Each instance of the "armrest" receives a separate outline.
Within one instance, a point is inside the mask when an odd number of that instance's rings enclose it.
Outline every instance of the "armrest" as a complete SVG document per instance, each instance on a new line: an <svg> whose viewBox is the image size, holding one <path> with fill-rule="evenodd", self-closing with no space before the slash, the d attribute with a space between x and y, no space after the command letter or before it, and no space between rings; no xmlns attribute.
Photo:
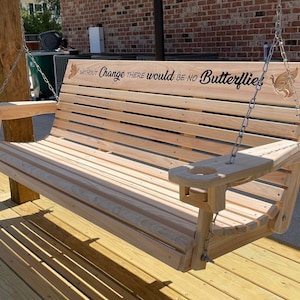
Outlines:
<svg viewBox="0 0 300 300"><path fill-rule="evenodd" d="M0 105L0 120L11 120L23 118L30 117L43 114L54 113L56 110L57 106L57 102L56 101L52 101L48 100L50 101L29 101L7 102L1 102Z"/></svg>
<svg viewBox="0 0 300 300"><path fill-rule="evenodd" d="M229 161L230 155L222 156L198 162L192 163L178 167L169 170L169 180L179 184L182 190L186 190L191 187L206 190L208 194L207 198L213 211L217 211L225 207L225 193L227 188L233 186L248 182L258 178L272 171L285 166L291 165L300 161L300 146L298 142L285 140L257 147L238 152L234 163L230 165ZM217 194L220 199L219 203L215 204L213 199Z"/></svg>

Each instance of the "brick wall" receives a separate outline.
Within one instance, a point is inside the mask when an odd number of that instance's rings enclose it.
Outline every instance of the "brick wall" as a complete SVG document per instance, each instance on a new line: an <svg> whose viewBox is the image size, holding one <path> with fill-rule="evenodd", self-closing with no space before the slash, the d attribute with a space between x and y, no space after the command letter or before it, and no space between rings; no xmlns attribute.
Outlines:
<svg viewBox="0 0 300 300"><path fill-rule="evenodd" d="M203 0L194 1L182 0L163 0L164 14L165 54L182 53L218 53L222 59L243 60L263 60L263 45L265 41L272 42L274 35L274 24L277 5L278 0L246 0L242 1L230 0L217 0L213 1ZM63 27L63 35L68 38L70 45L84 52L89 52L88 27L100 24L104 27L106 53L155 53L153 6L153 0L61 0ZM285 47L290 60L299 60L300 52L300 0L294 1L283 1L283 37L285 41ZM276 50L275 58L280 54Z"/></svg>

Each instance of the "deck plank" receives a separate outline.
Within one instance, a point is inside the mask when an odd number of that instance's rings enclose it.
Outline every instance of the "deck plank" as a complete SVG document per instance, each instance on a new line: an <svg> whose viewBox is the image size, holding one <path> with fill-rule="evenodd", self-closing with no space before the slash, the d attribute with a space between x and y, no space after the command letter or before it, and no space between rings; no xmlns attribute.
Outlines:
<svg viewBox="0 0 300 300"><path fill-rule="evenodd" d="M218 259L218 265L239 276L254 284L255 285L260 286L277 296L282 297L282 299L298 299L299 295L300 288L300 284L289 278L286 278L285 275L278 273L274 271L269 268L265 268L254 261L252 261L233 252L223 256ZM276 261L272 263L276 266ZM266 253L261 255L267 255Z"/></svg>
<svg viewBox="0 0 300 300"><path fill-rule="evenodd" d="M48 199L44 198L17 206L9 199L8 188L8 179L0 172L0 271L0 286L1 292L20 294L19 299L83 299L158 299L166 300L203 299L298 299L300 287L300 251L267 238L263 238L215 260L215 264L209 264L206 270L183 273L176 271L91 223L60 206ZM4 299L10 299L9 295Z"/></svg>
<svg viewBox="0 0 300 300"><path fill-rule="evenodd" d="M1 298L8 300L22 299L31 300L41 300L42 298L33 290L14 272L10 269L2 259L0 259L0 284Z"/></svg>

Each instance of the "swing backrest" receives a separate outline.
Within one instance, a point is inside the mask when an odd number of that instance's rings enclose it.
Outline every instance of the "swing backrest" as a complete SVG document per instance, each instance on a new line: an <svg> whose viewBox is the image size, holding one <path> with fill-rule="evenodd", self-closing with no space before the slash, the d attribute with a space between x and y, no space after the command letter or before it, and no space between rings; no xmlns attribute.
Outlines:
<svg viewBox="0 0 300 300"><path fill-rule="evenodd" d="M188 162L197 161L220 155L229 154L238 135L243 119L249 108L249 101L254 95L256 82L261 75L263 62L161 62L82 60L71 60L68 65L61 91L59 107L51 134L63 137L81 144L113 153L126 158L145 163L150 167L162 169L154 175L166 179L168 169ZM290 89L285 83L286 74L283 64L271 62L259 93L240 147L242 149L270 143L284 139L299 141L299 119L296 114L295 103L289 95ZM248 195L276 203L280 206L287 196L290 170L281 170L264 177L259 181L246 184L234 188ZM284 231L287 225L276 224L276 231ZM294 75L299 64L294 63L290 67ZM295 75L296 87L299 80Z"/></svg>

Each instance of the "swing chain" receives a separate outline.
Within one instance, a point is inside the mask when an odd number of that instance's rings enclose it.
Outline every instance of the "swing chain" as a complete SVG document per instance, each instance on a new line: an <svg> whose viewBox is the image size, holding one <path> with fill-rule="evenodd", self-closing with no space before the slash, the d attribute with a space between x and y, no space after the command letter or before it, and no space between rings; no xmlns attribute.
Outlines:
<svg viewBox="0 0 300 300"><path fill-rule="evenodd" d="M213 236L214 233L213 230L215 226L218 215L218 213L216 213L213 218L210 225L209 231L207 237L204 242L203 253L201 256L201 260L205 262L207 262L214 263L213 259L209 258L208 254L208 250L210 241Z"/></svg>
<svg viewBox="0 0 300 300"><path fill-rule="evenodd" d="M59 98L53 87L48 79L37 62L32 54L26 44L25 33L24 21L22 16L21 5L20 8L20 22L22 31L23 39L23 47L26 53L30 59L33 63L37 70L40 74L42 78L47 85L49 89L52 93L55 98L56 101L59 101Z"/></svg>
<svg viewBox="0 0 300 300"><path fill-rule="evenodd" d="M0 96L3 93L9 81L9 80L13 73L20 59L21 58L24 51L24 49L22 46L17 57L14 63L9 71L0 88Z"/></svg>
<svg viewBox="0 0 300 300"><path fill-rule="evenodd" d="M3 93L9 81L9 80L13 73L18 63L24 52L25 50L25 52L31 60L40 74L42 78L47 85L49 89L53 94L55 98L56 101L59 101L59 98L52 85L46 76L30 51L26 44L24 26L24 22L22 17L21 6L20 4L20 22L22 31L23 41L23 46L20 50L18 55L14 63L9 71L0 88L0 95Z"/></svg>
<svg viewBox="0 0 300 300"><path fill-rule="evenodd" d="M282 37L282 28L281 24L278 26L280 30L276 31L275 35L275 39L277 39L282 59L287 73L287 78L290 91L291 89L291 94L295 103L296 115L300 121L300 103L299 98L295 89L294 81L290 68L287 56L285 51L283 38ZM279 5L279 9L280 11L279 13L282 17L282 7L283 6ZM281 17L279 17L277 22L282 22Z"/></svg>
<svg viewBox="0 0 300 300"><path fill-rule="evenodd" d="M59 99L59 98L53 87L48 79L37 62L36 61L34 57L27 46L25 42L23 48L25 49L26 53L31 60L38 71L42 77L42 78L47 85L49 89L52 93L54 96L56 101L60 100Z"/></svg>
<svg viewBox="0 0 300 300"><path fill-rule="evenodd" d="M242 124L237 137L231 153L230 158L228 163L233 164L237 155L237 153L242 143L243 138L247 127L249 123L250 116L256 104L256 99L258 94L262 87L264 78L268 70L269 64L273 56L276 47L279 47L280 51L287 73L288 84L290 85L296 106L296 113L300 120L300 104L293 82L293 78L290 70L286 53L284 47L284 42L282 36L282 6L279 0L276 14L277 16L275 24L275 34L267 57L263 66L261 75L255 87L255 91L253 96L250 100L248 105L248 109L243 119Z"/></svg>

